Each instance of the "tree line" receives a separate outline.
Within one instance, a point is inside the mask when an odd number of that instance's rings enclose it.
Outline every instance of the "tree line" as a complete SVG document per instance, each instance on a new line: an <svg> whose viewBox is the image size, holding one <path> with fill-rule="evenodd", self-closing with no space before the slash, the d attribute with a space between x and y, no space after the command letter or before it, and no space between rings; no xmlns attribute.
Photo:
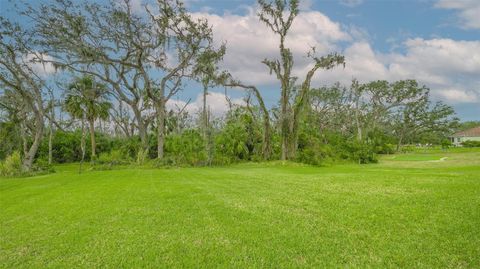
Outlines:
<svg viewBox="0 0 480 269"><path fill-rule="evenodd" d="M375 161L375 154L400 150L403 144L423 142L441 143L458 122L451 107L439 102L432 104L428 88L412 80L392 82L382 81L363 83L353 80L351 85L336 84L319 88L312 87L311 82L316 73L348 64L348 59L336 52L319 57L314 48L305 53L312 66L301 78L291 74L295 64L291 49L284 43L299 12L299 0L258 0L258 19L278 37L278 58L260 60L279 83L280 101L272 107L267 106L257 85L244 84L222 68L222 61L227 49L226 43L215 45L212 28L206 19L193 17L180 0L157 0L154 4L144 6L142 12L134 11L130 0L112 1L105 5L89 2L76 3L68 0L57 0L49 4L23 5L17 12L27 23L19 24L0 16L0 133L2 141L0 157L4 158L16 151L20 152L23 170L29 171L38 163L85 161L114 162L155 160L160 164L208 165L230 163L245 160L293 160L316 164L339 160L351 160L363 163ZM207 100L208 93L215 87L236 88L246 92L242 105L234 104L226 97L230 110L221 118L211 116ZM188 114L185 106L167 110L167 105L191 80L198 83L203 100L199 114ZM38 65L53 67L59 75L55 81L41 73Z"/></svg>

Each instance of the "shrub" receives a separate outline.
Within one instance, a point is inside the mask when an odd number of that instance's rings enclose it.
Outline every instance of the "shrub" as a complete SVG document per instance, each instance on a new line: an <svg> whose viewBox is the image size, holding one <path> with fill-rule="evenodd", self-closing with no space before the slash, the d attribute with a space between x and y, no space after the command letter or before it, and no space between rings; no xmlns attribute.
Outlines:
<svg viewBox="0 0 480 269"><path fill-rule="evenodd" d="M148 151L141 149L139 150L138 151L136 161L137 165L141 165L145 164L145 163L148 159Z"/></svg>
<svg viewBox="0 0 480 269"><path fill-rule="evenodd" d="M453 145L451 141L448 139L444 139L443 141L442 139L441 145L442 149L447 149Z"/></svg>
<svg viewBox="0 0 480 269"><path fill-rule="evenodd" d="M201 134L196 130L191 129L187 130L180 134L171 134L166 137L165 146L165 158L161 161L163 165L176 165L174 166L183 165L193 166L200 165L205 165L207 161L207 154L205 150L205 143L203 138Z"/></svg>
<svg viewBox="0 0 480 269"><path fill-rule="evenodd" d="M413 145L406 145L402 147L401 147L400 151L403 153L410 153L415 151L416 149L417 148Z"/></svg>
<svg viewBox="0 0 480 269"><path fill-rule="evenodd" d="M249 161L262 159L262 130L263 128L250 112L244 108L236 108L228 113L225 121L225 125L221 128L220 132L215 136L215 146L216 144L214 162L216 164L226 164L241 161Z"/></svg>
<svg viewBox="0 0 480 269"><path fill-rule="evenodd" d="M335 157L330 144L326 144L318 137L312 135L312 133L303 132L299 134L298 147L296 159L299 162L314 165L322 165L330 161L335 158Z"/></svg>
<svg viewBox="0 0 480 269"><path fill-rule="evenodd" d="M55 172L53 165L49 164L47 159L43 158L38 158L35 162L32 168L32 172L31 170L32 175L35 174L51 173Z"/></svg>
<svg viewBox="0 0 480 269"><path fill-rule="evenodd" d="M462 146L471 148L472 147L480 147L480 141L475 141L467 140L469 141L465 141L461 143Z"/></svg>
<svg viewBox="0 0 480 269"><path fill-rule="evenodd" d="M356 140L350 140L345 143L343 152L347 152L348 153L345 157L350 160L357 162L361 164L374 163L378 162L377 158L372 146L364 142L359 142Z"/></svg>
<svg viewBox="0 0 480 269"><path fill-rule="evenodd" d="M375 152L379 154L391 154L395 153L395 145L388 143L387 144L377 145L375 148Z"/></svg>
<svg viewBox="0 0 480 269"><path fill-rule="evenodd" d="M22 163L20 154L17 150L10 155L9 156L8 155L4 161L0 163L0 175L3 176L18 176L23 174Z"/></svg>
<svg viewBox="0 0 480 269"><path fill-rule="evenodd" d="M99 164L106 164L111 166L114 165L118 165L127 164L130 162L130 158L124 154L121 150L111 150L113 151L101 153L98 158L98 160L97 160Z"/></svg>

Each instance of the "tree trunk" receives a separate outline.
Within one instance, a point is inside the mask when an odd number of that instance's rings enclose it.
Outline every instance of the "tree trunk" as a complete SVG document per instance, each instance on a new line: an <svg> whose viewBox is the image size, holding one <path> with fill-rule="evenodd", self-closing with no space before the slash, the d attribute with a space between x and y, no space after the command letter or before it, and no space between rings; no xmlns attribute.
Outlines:
<svg viewBox="0 0 480 269"><path fill-rule="evenodd" d="M203 103L202 114L202 118L204 137L206 140L207 136L208 122L207 107L207 103L208 87L205 85L203 85L204 89L203 90Z"/></svg>
<svg viewBox="0 0 480 269"><path fill-rule="evenodd" d="M51 93L50 110L49 129L49 138L48 151L49 149L48 156L48 164L51 165L53 161L53 123L55 115L54 110L54 102L53 93Z"/></svg>
<svg viewBox="0 0 480 269"><path fill-rule="evenodd" d="M399 138L399 141L398 142L396 151L398 152L400 149L402 145L404 139L406 135L407 129L405 124L402 128Z"/></svg>
<svg viewBox="0 0 480 269"><path fill-rule="evenodd" d="M34 159L39 147L41 139L43 135L44 128L43 119L43 115L41 114L37 114L36 117L36 130L33 142L30 148L24 158L23 164L23 168L27 171L29 171L32 167Z"/></svg>
<svg viewBox="0 0 480 269"><path fill-rule="evenodd" d="M402 144L403 136L404 135L400 136L399 140L397 144L396 151L398 152L400 149Z"/></svg>
<svg viewBox="0 0 480 269"><path fill-rule="evenodd" d="M147 128L143 120L141 113L138 109L133 106L131 106L134 113L135 119L137 123L139 135L141 142L142 149L147 152L148 152L148 145Z"/></svg>
<svg viewBox="0 0 480 269"><path fill-rule="evenodd" d="M86 148L85 135L86 137L85 130L85 122L84 118L82 118L81 125L81 132L82 130L81 139L81 146L80 144L81 150L81 157L79 169L79 173L83 172L82 171L82 166L84 161Z"/></svg>
<svg viewBox="0 0 480 269"><path fill-rule="evenodd" d="M263 114L264 133L263 140L263 145L262 150L265 161L270 159L271 151L271 134L270 119L268 110L266 107L262 97L260 93L257 88L252 86L251 88L256 96Z"/></svg>
<svg viewBox="0 0 480 269"><path fill-rule="evenodd" d="M209 118L207 105L208 85L204 83L203 88L204 86L203 93L203 100L202 117L203 131L203 135L205 146L205 150L207 154L207 165L211 165L212 152L210 142L210 141Z"/></svg>
<svg viewBox="0 0 480 269"><path fill-rule="evenodd" d="M295 159L298 143L298 131L299 125L298 121L299 120L294 117L288 122L288 128L286 144L287 148L287 159L291 160Z"/></svg>
<svg viewBox="0 0 480 269"><path fill-rule="evenodd" d="M357 129L357 139L360 143L362 141L363 137L362 131L358 117L357 113L354 114L356 114L355 118Z"/></svg>
<svg viewBox="0 0 480 269"><path fill-rule="evenodd" d="M362 130L360 122L360 118L359 113L360 115L359 108L359 100L360 96L358 95L356 96L355 105L355 121L357 129L357 139L360 143L362 141L363 137Z"/></svg>
<svg viewBox="0 0 480 269"><path fill-rule="evenodd" d="M165 117L166 119L165 103L163 98L161 98L157 104L157 157L159 160L163 159L164 155L164 148L165 128Z"/></svg>
<svg viewBox="0 0 480 269"><path fill-rule="evenodd" d="M23 151L23 156L26 156L28 153L28 143L26 135L27 135L25 130L26 128L23 122L22 124L21 122L20 127L22 141Z"/></svg>
<svg viewBox="0 0 480 269"><path fill-rule="evenodd" d="M91 142L91 160L92 162L95 161L96 155L96 147L95 134L94 125L94 121L93 119L89 119L89 127Z"/></svg>
<svg viewBox="0 0 480 269"><path fill-rule="evenodd" d="M51 120L50 123L49 137L48 150L48 164L52 164L53 156L53 152L52 154L53 148L53 125Z"/></svg>
<svg viewBox="0 0 480 269"><path fill-rule="evenodd" d="M283 161L287 160L289 154L288 153L288 140L289 122L287 113L288 107L288 93L286 88L285 87L287 86L282 86L281 108L281 160Z"/></svg>
<svg viewBox="0 0 480 269"><path fill-rule="evenodd" d="M271 134L269 118L268 111L266 114L264 111L264 128L263 145L262 149L263 155L265 160L269 160L271 156Z"/></svg>

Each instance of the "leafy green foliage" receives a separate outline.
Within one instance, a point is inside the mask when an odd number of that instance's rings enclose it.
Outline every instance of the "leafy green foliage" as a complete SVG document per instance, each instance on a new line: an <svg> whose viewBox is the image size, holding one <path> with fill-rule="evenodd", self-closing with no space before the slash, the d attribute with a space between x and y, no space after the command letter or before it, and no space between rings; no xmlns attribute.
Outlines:
<svg viewBox="0 0 480 269"><path fill-rule="evenodd" d="M480 147L480 141L476 141L468 140L470 141L465 141L461 143L463 145L461 146L468 147Z"/></svg>
<svg viewBox="0 0 480 269"><path fill-rule="evenodd" d="M15 150L11 155L7 156L5 160L1 162L0 163L0 175L3 176L18 176L23 174L22 163L21 157L19 152Z"/></svg>
<svg viewBox="0 0 480 269"><path fill-rule="evenodd" d="M114 149L109 152L104 152L100 154L97 160L99 164L105 164L110 166L117 165L127 164L131 162L131 159L120 150L118 149Z"/></svg>
<svg viewBox="0 0 480 269"><path fill-rule="evenodd" d="M205 144L201 134L198 130L190 129L185 131L180 134L171 134L166 137L165 146L165 151L166 155L162 163L168 165L188 165L192 166L199 165L205 165L207 158L207 154L204 146Z"/></svg>
<svg viewBox="0 0 480 269"><path fill-rule="evenodd" d="M137 151L136 162L137 165L141 165L145 164L148 159L148 152L146 150L142 149L141 149Z"/></svg>
<svg viewBox="0 0 480 269"><path fill-rule="evenodd" d="M20 135L20 131L18 129L19 124L15 122L0 122L0 139L1 143L0 148L0 160L3 159L12 154L16 151L20 151L21 149L22 143Z"/></svg>
<svg viewBox="0 0 480 269"><path fill-rule="evenodd" d="M231 163L240 161L257 160L262 159L262 126L246 108L238 108L228 113L225 124L215 138L215 163L220 164Z"/></svg>
<svg viewBox="0 0 480 269"><path fill-rule="evenodd" d="M36 159L32 167L28 170L24 168L22 162L22 158L19 152L15 151L10 155L6 157L3 161L0 161L0 176L13 177L30 176L56 172L53 166L49 164L47 160L40 158Z"/></svg>

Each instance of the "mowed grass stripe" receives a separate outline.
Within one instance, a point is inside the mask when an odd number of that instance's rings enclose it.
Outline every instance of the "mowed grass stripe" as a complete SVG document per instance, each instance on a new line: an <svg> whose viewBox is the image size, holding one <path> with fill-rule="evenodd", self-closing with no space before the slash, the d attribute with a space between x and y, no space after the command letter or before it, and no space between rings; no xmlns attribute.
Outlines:
<svg viewBox="0 0 480 269"><path fill-rule="evenodd" d="M58 173L39 177L15 179L0 179L0 266L6 268L81 267L85 268L194 267L359 267L480 268L480 169L478 165L479 152L460 152L452 154L445 162L398 162L387 159L376 165L341 165L329 167L314 167L291 164L247 164L216 168L128 169L105 171L90 171L79 175L77 166L61 166Z"/></svg>

